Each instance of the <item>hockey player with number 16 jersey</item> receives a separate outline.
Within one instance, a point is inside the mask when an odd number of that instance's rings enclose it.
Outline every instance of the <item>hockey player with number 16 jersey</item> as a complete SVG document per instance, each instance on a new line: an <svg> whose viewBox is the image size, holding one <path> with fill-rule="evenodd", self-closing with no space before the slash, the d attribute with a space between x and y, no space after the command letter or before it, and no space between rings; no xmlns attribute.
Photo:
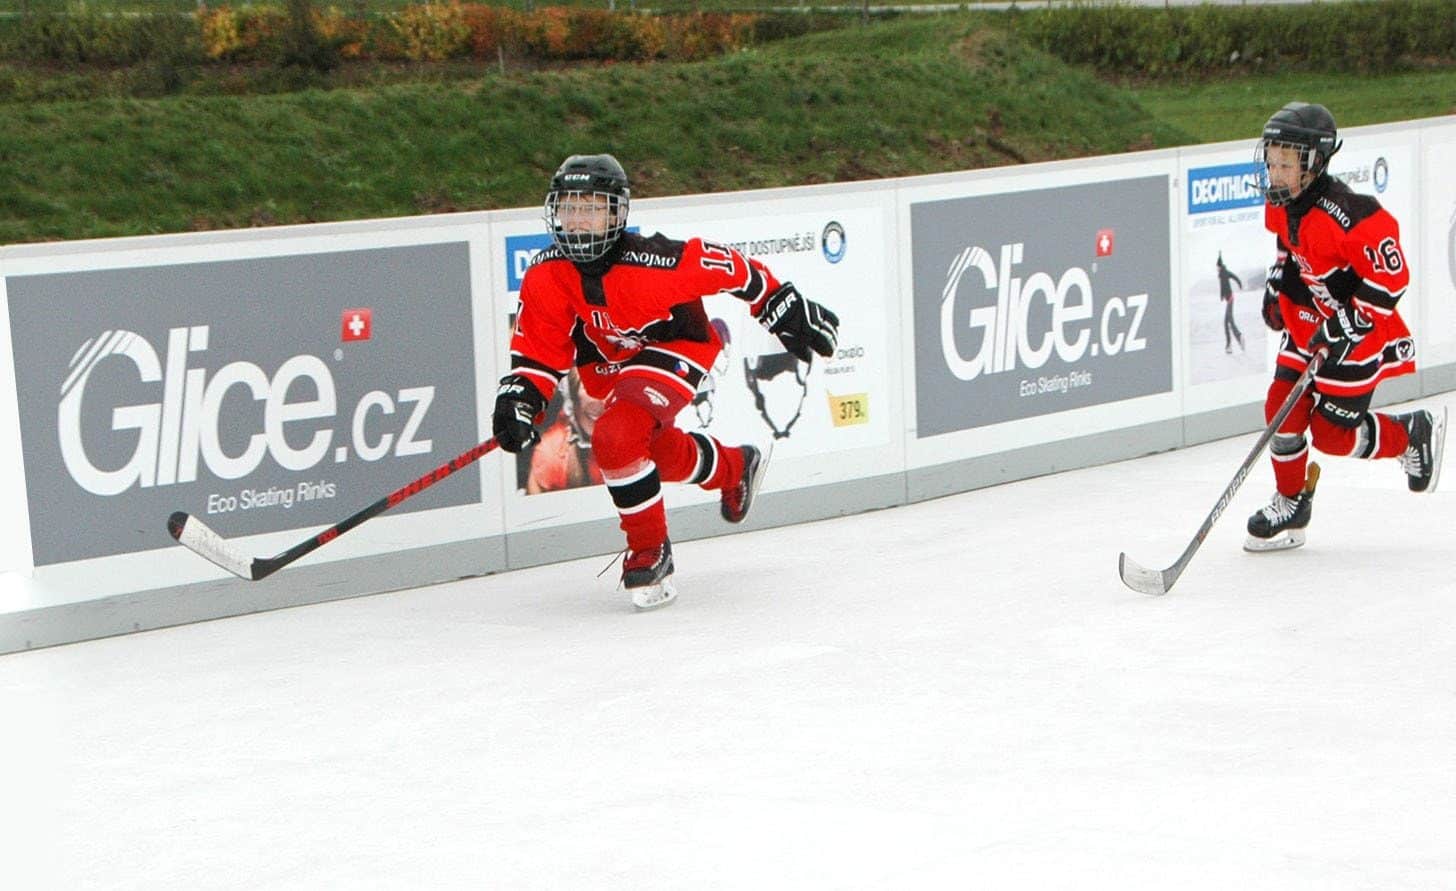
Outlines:
<svg viewBox="0 0 1456 891"><path fill-rule="evenodd" d="M1267 170L1265 227L1277 236L1277 259L1266 288L1263 316L1269 328L1283 332L1275 373L1266 398L1266 419L1271 421L1316 352L1327 351L1310 388L1277 431L1270 446L1276 485L1272 501L1249 518L1246 548L1260 552L1303 545L1318 474L1308 463L1309 444L1329 455L1401 461L1411 492L1432 492L1438 481L1446 421L1445 410L1389 414L1368 409L1379 381L1415 371L1414 341L1397 308L1410 280L1396 221L1372 196L1356 193L1326 171L1330 158L1340 147L1333 116L1321 105L1291 102L1270 117L1256 150L1256 162Z"/></svg>

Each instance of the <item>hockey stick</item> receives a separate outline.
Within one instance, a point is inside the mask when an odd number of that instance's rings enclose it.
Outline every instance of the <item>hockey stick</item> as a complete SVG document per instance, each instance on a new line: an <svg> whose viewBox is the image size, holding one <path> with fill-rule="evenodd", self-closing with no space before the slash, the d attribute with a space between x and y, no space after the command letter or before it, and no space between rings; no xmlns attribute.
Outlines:
<svg viewBox="0 0 1456 891"><path fill-rule="evenodd" d="M255 581L263 579L368 520L396 506L414 495L473 463L497 447L496 439L492 438L474 446L446 463L334 525L272 557L249 558L238 553L232 544L212 530L199 519L179 510L170 515L167 524L168 532L181 544L222 568L246 580Z"/></svg>
<svg viewBox="0 0 1456 891"><path fill-rule="evenodd" d="M1124 552L1119 554L1119 574L1123 582L1133 590L1152 595L1163 595L1171 589L1188 565L1219 517L1224 511L1256 462L1281 425L1311 385L1315 374L1327 355L1326 349L1320 349L1313 357L1272 419L1266 426L1252 449L1192 539L1176 562L1163 570L1151 570L1142 566Z"/></svg>

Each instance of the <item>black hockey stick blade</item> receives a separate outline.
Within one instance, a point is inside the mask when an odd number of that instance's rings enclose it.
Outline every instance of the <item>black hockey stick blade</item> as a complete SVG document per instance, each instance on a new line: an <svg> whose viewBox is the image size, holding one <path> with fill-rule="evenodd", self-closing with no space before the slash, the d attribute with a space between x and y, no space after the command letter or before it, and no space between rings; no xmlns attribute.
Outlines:
<svg viewBox="0 0 1456 891"><path fill-rule="evenodd" d="M182 545L218 566L242 579L253 581L261 580L366 521L388 510L457 471L468 466L497 447L496 439L492 438L474 446L453 459L330 527L272 557L247 557L199 519L182 511L173 512L166 523L169 534Z"/></svg>
<svg viewBox="0 0 1456 891"><path fill-rule="evenodd" d="M1124 584L1135 591L1152 595L1166 594L1173 586L1186 568L1272 438L1310 386L1315 374L1327 354L1322 348L1316 353L1295 383L1274 417L1269 422L1238 470L1176 562L1163 570L1149 570L1123 552L1119 556L1119 575Z"/></svg>

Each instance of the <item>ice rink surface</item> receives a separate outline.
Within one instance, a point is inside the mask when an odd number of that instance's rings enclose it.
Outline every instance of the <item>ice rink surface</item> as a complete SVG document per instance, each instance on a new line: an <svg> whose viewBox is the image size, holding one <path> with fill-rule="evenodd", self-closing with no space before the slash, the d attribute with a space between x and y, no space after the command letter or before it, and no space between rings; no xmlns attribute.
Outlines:
<svg viewBox="0 0 1456 891"><path fill-rule="evenodd" d="M1119 550L1154 568L1173 562L1255 440L1251 434L1194 448L1001 486L893 510L678 545L678 604L637 615L596 558L460 582L0 657L4 888L922 889L927 888L1430 889L1456 887L1456 588L1451 537L1456 524L1456 469L1431 496L1408 494L1398 464L1327 459L1306 548L1256 556L1240 551L1243 521L1273 490L1263 461L1171 594L1157 599L1126 590L1115 575Z"/></svg>

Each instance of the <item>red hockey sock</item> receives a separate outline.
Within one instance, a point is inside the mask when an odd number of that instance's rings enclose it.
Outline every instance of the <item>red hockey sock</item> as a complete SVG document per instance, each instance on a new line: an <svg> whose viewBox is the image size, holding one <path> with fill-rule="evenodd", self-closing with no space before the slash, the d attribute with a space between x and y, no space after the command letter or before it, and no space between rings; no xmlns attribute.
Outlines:
<svg viewBox="0 0 1456 891"><path fill-rule="evenodd" d="M706 490L720 490L739 481L744 470L743 450L738 447L729 447L710 439L716 451L716 466L709 477L699 485Z"/></svg>
<svg viewBox="0 0 1456 891"><path fill-rule="evenodd" d="M698 437L684 432L672 426L660 428L651 444L651 457L658 467L662 480L666 482L684 482L690 480L700 465L702 454Z"/></svg>
<svg viewBox="0 0 1456 891"><path fill-rule="evenodd" d="M1305 484L1308 455L1307 446L1296 454L1288 456L1273 456L1272 461L1277 490L1287 497L1293 497L1301 491Z"/></svg>
<svg viewBox="0 0 1456 891"><path fill-rule="evenodd" d="M724 445L711 436L699 432L687 433L670 427L662 429L652 444L652 456L664 481L694 483L706 490L719 490L734 483L741 477L743 470L742 448Z"/></svg>
<svg viewBox="0 0 1456 891"><path fill-rule="evenodd" d="M1378 428L1378 440L1372 458L1386 458L1397 457L1403 454L1409 446L1409 433L1405 425L1386 414L1372 413Z"/></svg>
<svg viewBox="0 0 1456 891"><path fill-rule="evenodd" d="M629 513L625 512L619 513L619 524L626 536L627 546L630 551L641 551L660 546L668 537L667 523L663 501L659 498L636 512Z"/></svg>
<svg viewBox="0 0 1456 891"><path fill-rule="evenodd" d="M638 551L660 545L667 537L667 524L658 471L651 462L644 462L643 467L635 474L606 478L607 486L619 514L621 528L626 534L629 550Z"/></svg>

